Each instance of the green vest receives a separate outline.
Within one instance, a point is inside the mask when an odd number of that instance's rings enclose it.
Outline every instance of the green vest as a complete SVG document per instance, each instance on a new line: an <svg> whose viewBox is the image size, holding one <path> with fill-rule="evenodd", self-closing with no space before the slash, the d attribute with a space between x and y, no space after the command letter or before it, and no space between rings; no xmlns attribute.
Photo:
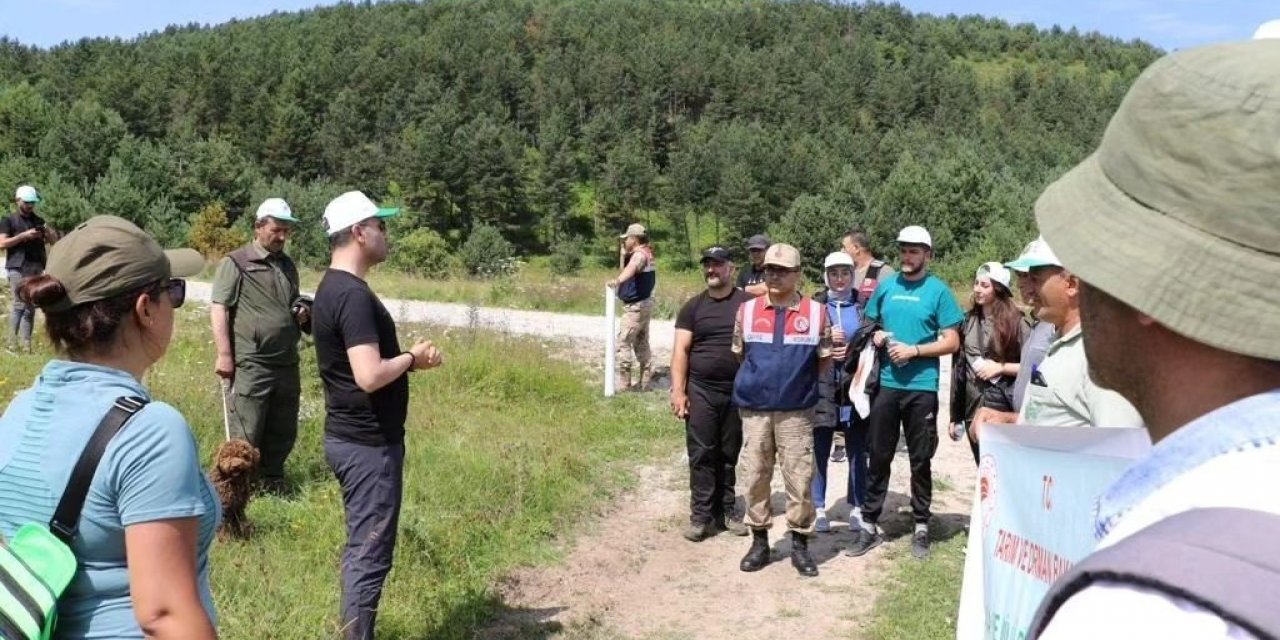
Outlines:
<svg viewBox="0 0 1280 640"><path fill-rule="evenodd" d="M270 367L296 366L298 362L298 343L302 334L290 309L299 295L298 273L293 261L284 253L271 254L254 242L229 254L219 266L213 288L213 301L229 308L236 362L250 362Z"/></svg>

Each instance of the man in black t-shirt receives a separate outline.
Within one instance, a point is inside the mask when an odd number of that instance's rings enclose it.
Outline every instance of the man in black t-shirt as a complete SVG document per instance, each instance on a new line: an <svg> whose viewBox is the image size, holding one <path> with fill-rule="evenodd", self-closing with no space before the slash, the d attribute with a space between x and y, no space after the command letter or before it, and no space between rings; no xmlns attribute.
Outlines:
<svg viewBox="0 0 1280 640"><path fill-rule="evenodd" d="M733 384L740 363L730 349L738 307L753 297L732 285L733 266L728 251L718 246L704 251L701 262L708 289L685 303L678 314L671 365L672 385L670 397L674 415L686 421L686 435L690 469L691 510L690 525L683 536L694 542L701 541L722 529L738 535L746 535L747 531L735 509L735 470L742 443L741 417L731 401Z"/></svg>
<svg viewBox="0 0 1280 640"><path fill-rule="evenodd" d="M318 367L326 401L324 448L326 459L340 484L345 508L348 538L341 560L341 627L346 640L372 640L383 583L391 567L402 497L404 432L409 396L408 372L440 366L441 354L429 341L419 342L408 351L400 351L394 320L363 278L371 267L387 259L386 218L398 213L397 209L380 208L362 193L353 190L331 201L323 214L332 253L331 264L317 289L311 313Z"/></svg>
<svg viewBox="0 0 1280 640"><path fill-rule="evenodd" d="M26 350L30 351L35 308L22 300L18 295L18 290L25 278L41 274L44 270L46 259L46 244L52 244L58 236L35 211L35 206L40 200L38 193L31 185L23 185L15 192L16 212L0 219L0 246L6 250L5 268L12 295L12 304L9 328L9 339L18 338Z"/></svg>
<svg viewBox="0 0 1280 640"><path fill-rule="evenodd" d="M764 256L771 243L770 239L766 235L758 234L748 239L747 248L750 260L748 266L739 272L736 283L737 287L752 296L757 297L767 293L763 263Z"/></svg>

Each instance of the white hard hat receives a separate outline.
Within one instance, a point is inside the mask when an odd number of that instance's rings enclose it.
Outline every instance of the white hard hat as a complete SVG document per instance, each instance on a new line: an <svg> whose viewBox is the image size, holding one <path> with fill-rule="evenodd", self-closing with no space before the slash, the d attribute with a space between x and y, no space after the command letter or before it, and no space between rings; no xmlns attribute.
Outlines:
<svg viewBox="0 0 1280 640"><path fill-rule="evenodd" d="M1253 39L1280 38L1280 19L1274 19L1261 24L1254 33Z"/></svg>
<svg viewBox="0 0 1280 640"><path fill-rule="evenodd" d="M932 243L930 233L923 227L914 225L903 228L900 232L897 238L897 242L901 244L911 244L924 245L932 248Z"/></svg>
<svg viewBox="0 0 1280 640"><path fill-rule="evenodd" d="M827 255L824 261L824 270L829 269L835 266L846 266L852 269L856 266L853 260L847 253L838 250Z"/></svg>

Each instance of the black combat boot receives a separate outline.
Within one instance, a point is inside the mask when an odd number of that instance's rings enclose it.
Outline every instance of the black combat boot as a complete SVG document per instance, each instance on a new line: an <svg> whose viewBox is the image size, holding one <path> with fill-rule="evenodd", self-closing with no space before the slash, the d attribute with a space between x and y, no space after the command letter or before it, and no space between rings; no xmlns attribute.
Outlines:
<svg viewBox="0 0 1280 640"><path fill-rule="evenodd" d="M752 533L753 538L751 548L743 558L740 564L741 571L746 572L753 572L762 569L770 561L770 549L768 541L767 530L753 530Z"/></svg>
<svg viewBox="0 0 1280 640"><path fill-rule="evenodd" d="M807 545L808 537L799 533L791 532L792 543L791 560L793 565L802 576L809 577L814 577L818 575L818 569L815 562L810 553Z"/></svg>

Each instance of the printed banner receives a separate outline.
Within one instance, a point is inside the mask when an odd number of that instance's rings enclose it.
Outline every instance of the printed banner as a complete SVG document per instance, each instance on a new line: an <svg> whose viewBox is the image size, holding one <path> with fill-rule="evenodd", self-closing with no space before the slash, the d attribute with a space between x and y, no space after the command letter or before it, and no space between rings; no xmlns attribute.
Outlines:
<svg viewBox="0 0 1280 640"><path fill-rule="evenodd" d="M1022 640L1044 595L1058 578L1095 548L1094 508L1097 497L1136 459L1146 454L1151 445L1146 429L1118 429L1046 427L1015 425L984 425L982 433L981 454L957 624L957 640Z"/></svg>

